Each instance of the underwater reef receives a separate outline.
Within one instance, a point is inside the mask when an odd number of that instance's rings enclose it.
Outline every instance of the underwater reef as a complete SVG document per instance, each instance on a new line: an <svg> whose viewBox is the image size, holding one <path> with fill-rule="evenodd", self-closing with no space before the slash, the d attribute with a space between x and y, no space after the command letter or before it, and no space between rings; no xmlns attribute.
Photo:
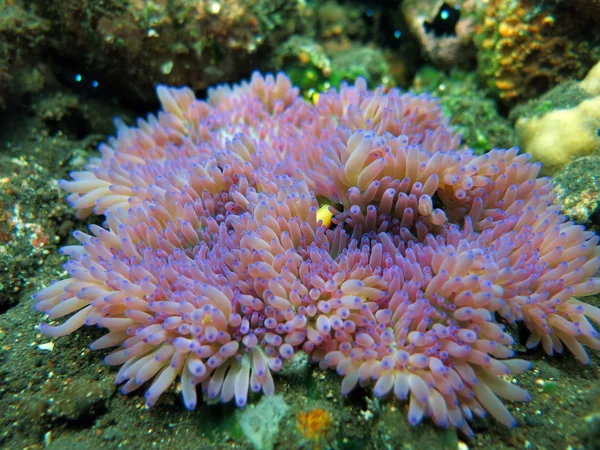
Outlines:
<svg viewBox="0 0 600 450"><path fill-rule="evenodd" d="M287 449L291 450L438 449L596 449L600 440L600 354L596 349L600 297L597 293L597 237L600 226L599 41L599 0L409 0L373 2L338 0L127 0L87 1L7 0L0 3L0 387L0 447L13 449L120 448Z"/></svg>
<svg viewBox="0 0 600 450"><path fill-rule="evenodd" d="M538 178L541 167L516 149L492 150L482 156L459 147L460 137L452 131L435 98L392 90L368 90L364 79L321 94L314 105L305 101L284 74L263 77L256 72L249 82L210 89L206 101L197 100L190 88L156 88L163 110L129 127L117 120L118 135L99 147L100 156L59 184L79 217L104 216L105 222L74 233L79 245L63 246L68 276L35 294L36 309L61 322L39 326L50 337L66 336L85 325L102 327L108 332L90 345L93 350L116 347L104 361L120 368L115 378L125 395L147 384L146 405L153 406L167 389L179 383L185 408L195 409L201 392L206 398L246 405L249 392L275 393L273 376L302 352L322 369L333 369L341 376L341 394L370 385L376 397L392 396L408 402L408 422L414 426L429 417L440 427L456 427L471 437L470 420L488 414L507 427L517 423L502 401L528 401L529 393L507 379L530 369L530 362L516 358L506 325L522 322L528 331L527 348L541 347L549 356L568 349L583 364L590 362L585 347L600 349L596 324L600 323L600 309L579 299L600 292L598 236L562 216L549 178Z"/></svg>

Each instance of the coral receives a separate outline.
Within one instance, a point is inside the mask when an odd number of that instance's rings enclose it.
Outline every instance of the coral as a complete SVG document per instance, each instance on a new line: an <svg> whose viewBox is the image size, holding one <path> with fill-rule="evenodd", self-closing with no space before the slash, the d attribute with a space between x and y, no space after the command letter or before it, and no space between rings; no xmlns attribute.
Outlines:
<svg viewBox="0 0 600 450"><path fill-rule="evenodd" d="M339 88L341 81L353 82L360 77L365 78L370 85L381 85L390 86L392 81L389 75L389 69L383 54L380 50L365 46L353 45L349 48L341 51L335 51L329 56L321 46L310 39L303 36L293 36L280 47L273 65L279 70L283 70L290 78L293 83L299 87L308 100L316 93L324 92L331 87Z"/></svg>
<svg viewBox="0 0 600 450"><path fill-rule="evenodd" d="M600 126L600 89L598 88L600 76L600 63L593 68L585 79L576 86L569 82L564 86L559 86L525 108L518 108L514 115L520 114L515 127L520 146L537 160L542 162L545 173L552 174L579 157L590 155L600 150L600 137L598 133Z"/></svg>
<svg viewBox="0 0 600 450"><path fill-rule="evenodd" d="M478 86L475 75L455 70L448 75L441 71L428 67L423 67L417 74L413 82L412 90L417 93L429 92L439 97L443 109L451 119L450 123L461 136L463 143L478 154L483 154L491 148L507 148L515 145L515 135L513 127L509 120L499 114L496 103L486 96L486 92Z"/></svg>
<svg viewBox="0 0 600 450"><path fill-rule="evenodd" d="M28 7L20 1L8 1L0 3L0 41L3 45L0 45L0 107L4 106L5 100L9 95L15 93L10 92L18 69L31 66L40 53L45 39L50 27L48 22L37 15L34 7Z"/></svg>
<svg viewBox="0 0 600 450"><path fill-rule="evenodd" d="M333 421L331 414L327 411L321 408L314 408L308 411L300 411L298 414L297 423L297 427L303 437L315 443L313 448L317 449L320 448L320 443L325 439L329 432Z"/></svg>
<svg viewBox="0 0 600 450"><path fill-rule="evenodd" d="M360 77L366 79L369 85L377 86L379 85L390 86L393 84L389 74L389 69L384 56L381 50L372 48L367 46L356 46L348 50L338 52L332 56L332 86L339 87L342 80L349 82L353 82Z"/></svg>
<svg viewBox="0 0 600 450"><path fill-rule="evenodd" d="M156 88L163 110L130 128L118 121L117 137L100 146L100 156L60 184L79 217L105 215L105 224L73 235L81 244L64 247L68 277L35 294L36 308L54 319L69 316L62 324L42 324L39 330L52 337L64 336L85 325L106 328L109 332L91 344L91 350L116 347L105 359L107 364L121 366L115 380L125 395L149 382L145 400L149 407L178 379L185 407L194 409L199 394L244 406L250 392L274 393L273 375L301 349L323 369L332 368L342 377L341 391L344 396L358 386L372 385L374 396L407 399L409 424L417 424L426 416L442 427L457 427L470 437L469 419L488 413L507 426L517 423L501 400L526 401L527 392L504 378L528 370L530 362L514 358L513 339L502 324L522 322L530 332L526 347L541 345L548 354L561 353L565 346L583 363L590 361L584 346L600 349L593 322L600 322L600 310L578 299L600 291L598 237L560 215L548 178L536 178L541 168L516 150L494 150L480 157L461 149L437 101L426 95L403 94L396 89L368 91L364 79L320 95L315 106L304 101L285 75L263 77L255 73L250 82L210 89L206 101L197 100L190 89Z"/></svg>
<svg viewBox="0 0 600 450"><path fill-rule="evenodd" d="M589 228L597 231L600 230L600 156L595 155L580 158L573 161L560 170L553 178L554 191L557 195L557 202L563 206L564 213L577 223L585 225Z"/></svg>
<svg viewBox="0 0 600 450"><path fill-rule="evenodd" d="M276 69L285 71L288 75L293 83L298 86L307 97L309 91L319 91L326 90L326 86L331 75L331 61L322 47L311 38L304 36L293 36L278 47L274 60L272 64Z"/></svg>
<svg viewBox="0 0 600 450"><path fill-rule="evenodd" d="M474 46L472 40L473 14L478 3L471 0L452 0L448 1L438 0L404 0L401 5L404 16L411 32L420 43L423 56L434 65L445 67L469 66L474 61L475 55Z"/></svg>
<svg viewBox="0 0 600 450"><path fill-rule="evenodd" d="M95 1L83 1L39 2L44 16L51 19L53 39L48 43L58 56L60 66L79 65L78 71L85 68L104 84L126 96L149 101L154 99L153 90L157 82L189 86L196 90L204 89L212 84L249 75L250 67L255 67L268 60L272 49L302 27L307 8L300 1L244 0L128 0L101 4Z"/></svg>
<svg viewBox="0 0 600 450"><path fill-rule="evenodd" d="M543 9L534 0L492 0L487 3L480 22L476 28L475 41L478 47L477 54L479 73L492 93L509 106L538 96L560 83L573 78L581 78L600 57L600 40L590 32L595 28L593 24L578 23L581 19L580 15L573 13L563 1L557 6L546 5Z"/></svg>
<svg viewBox="0 0 600 450"><path fill-rule="evenodd" d="M576 14L581 18L591 19L592 21L596 23L600 22L600 0L571 0L567 2L563 0L547 0L555 4L568 7L572 9L572 14Z"/></svg>
<svg viewBox="0 0 600 450"><path fill-rule="evenodd" d="M600 127L600 108L600 96L592 99L586 100L574 108L554 110L540 117L519 119L516 124L516 131L520 145L536 159L543 162L545 173L551 174L563 167L569 162L579 157L588 155L600 148L600 138L597 131Z"/></svg>
<svg viewBox="0 0 600 450"><path fill-rule="evenodd" d="M290 408L281 395L274 395L267 397L263 397L256 405L237 412L237 420L244 434L256 450L271 450L273 447L274 438L279 430L281 421L286 415Z"/></svg>
<svg viewBox="0 0 600 450"><path fill-rule="evenodd" d="M316 12L319 41L327 45L334 45L339 48L350 45L350 41L364 39L367 31L362 17L365 7L359 4L348 4L344 5L334 1L326 1L319 5Z"/></svg>
<svg viewBox="0 0 600 450"><path fill-rule="evenodd" d="M600 95L600 61L593 66L587 74L585 78L579 83L579 87L589 95L594 96Z"/></svg>

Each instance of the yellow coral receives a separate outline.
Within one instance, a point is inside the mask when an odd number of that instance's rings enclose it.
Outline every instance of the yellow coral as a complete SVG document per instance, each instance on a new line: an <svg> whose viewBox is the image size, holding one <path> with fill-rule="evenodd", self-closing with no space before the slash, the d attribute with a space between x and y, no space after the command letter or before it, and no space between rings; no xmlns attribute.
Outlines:
<svg viewBox="0 0 600 450"><path fill-rule="evenodd" d="M554 110L540 117L526 118L520 118L516 124L516 130L521 148L543 164L543 173L551 174L578 157L589 155L600 148L600 63L598 63L580 84L581 88L596 96L586 100L572 108Z"/></svg>
<svg viewBox="0 0 600 450"><path fill-rule="evenodd" d="M298 413L297 426L298 429L304 437L314 442L314 448L316 449L320 448L320 443L328 435L333 420L331 414L327 411L321 408L315 408L305 412Z"/></svg>
<svg viewBox="0 0 600 450"><path fill-rule="evenodd" d="M584 79L579 83L579 87L584 90L590 95L596 96L600 94L600 62L598 62L588 73Z"/></svg>
<svg viewBox="0 0 600 450"><path fill-rule="evenodd" d="M582 32L575 25L574 18L559 8L540 8L537 3L529 0L490 0L483 3L483 16L473 37L478 48L479 72L486 85L495 86L495 93L506 107L539 96L559 83L575 78L581 78L594 62L598 52L598 46L595 42L588 42ZM558 16L551 15L556 10Z"/></svg>

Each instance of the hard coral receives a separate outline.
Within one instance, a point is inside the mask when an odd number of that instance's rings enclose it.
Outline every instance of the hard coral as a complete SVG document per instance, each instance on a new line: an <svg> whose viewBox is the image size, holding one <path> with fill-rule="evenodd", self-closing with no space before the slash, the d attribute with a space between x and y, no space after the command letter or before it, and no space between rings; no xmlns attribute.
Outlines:
<svg viewBox="0 0 600 450"><path fill-rule="evenodd" d="M600 63L598 63L580 83L569 82L556 87L538 99L521 108L515 108L515 112L523 111L516 122L515 128L520 146L537 160L542 162L545 173L551 175L579 157L600 153L600 136L598 132L600 128Z"/></svg>
<svg viewBox="0 0 600 450"><path fill-rule="evenodd" d="M315 408L305 412L304 411L298 412L297 427L303 437L314 442L316 448L320 448L321 441L325 439L329 432L333 421L331 414L327 411L321 408Z"/></svg>
<svg viewBox="0 0 600 450"><path fill-rule="evenodd" d="M473 149L476 154L483 154L491 148L507 148L515 144L514 128L511 122L499 113L496 102L489 98L485 90L478 86L477 74L454 71L448 74L430 67L424 67L417 73L413 82L412 90L417 93L428 92L439 97L441 104L445 111L451 118L451 125L460 133L463 144Z"/></svg>
<svg viewBox="0 0 600 450"><path fill-rule="evenodd" d="M536 97L558 84L574 77L581 78L600 56L600 42L597 37L588 33L594 29L593 23L578 23L583 20L562 4L555 7L539 7L534 0L489 0L481 21L476 28L475 39L478 49L477 53L479 72L490 88L505 104L511 105Z"/></svg>
<svg viewBox="0 0 600 450"><path fill-rule="evenodd" d="M17 71L24 68L31 71L44 46L44 42L49 29L49 23L36 15L35 8L25 6L19 0L0 3L0 40L1 44L0 49L0 107L4 107L7 98L14 95L17 90L14 85L14 79L18 78Z"/></svg>
<svg viewBox="0 0 600 450"><path fill-rule="evenodd" d="M60 186L71 193L69 199L81 218L92 213L106 216L105 226L90 225L90 233L74 232L81 245L66 246L68 277L35 294L36 308L54 318L71 316L59 326L43 324L40 330L52 337L67 335L85 324L109 329L91 348L120 347L105 358L108 364L121 366L116 379L126 394L149 382L146 403L151 406L179 378L185 406L193 410L197 403L197 384L208 397L245 404L250 390L272 394L275 386L271 375L299 350L308 353L323 369L334 368L342 377L342 394L373 383L374 395L409 399L409 422L414 425L429 416L441 427L454 426L471 435L468 419L488 413L507 426L517 423L499 398L520 401L530 398L523 389L503 379L529 369L529 362L513 358L512 339L496 316L509 323L522 321L530 331L529 348L541 343L547 353L561 352L566 345L582 363L589 360L583 345L600 350L600 342L591 321L600 322L600 310L576 298L600 291L600 280L592 278L600 266L597 236L567 221L553 203L549 179L537 177L540 167L515 150L496 150L477 158L470 150L457 150L460 138L451 132L437 102L429 96L367 90L364 80L321 94L315 107L303 101L284 75L262 77L256 73L250 82L210 90L207 101L198 101L189 89L157 88L163 111L130 127L118 122L118 136L100 147L101 156ZM317 219L317 211L329 204L330 224Z"/></svg>
<svg viewBox="0 0 600 450"><path fill-rule="evenodd" d="M469 0L404 0L402 4L402 10L406 21L412 34L416 37L420 44L424 57L433 64L444 68L461 66L465 67L474 61L475 52L472 40L473 14L476 8L476 2Z"/></svg>
<svg viewBox="0 0 600 450"><path fill-rule="evenodd" d="M85 69L118 92L146 100L154 100L153 88L157 82L190 86L197 91L227 79L238 79L249 74L248 67L268 60L270 49L302 27L305 7L299 2L264 0L253 1L239 0L158 0L128 0L103 4L96 2L69 1L44 3L45 17L51 17L54 38L50 43L61 57L72 62L85 61Z"/></svg>

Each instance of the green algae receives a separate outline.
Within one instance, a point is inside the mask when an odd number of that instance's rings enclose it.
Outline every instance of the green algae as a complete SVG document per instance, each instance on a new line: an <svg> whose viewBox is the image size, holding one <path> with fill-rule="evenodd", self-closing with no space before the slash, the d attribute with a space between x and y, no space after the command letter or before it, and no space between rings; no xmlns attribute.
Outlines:
<svg viewBox="0 0 600 450"><path fill-rule="evenodd" d="M486 92L478 87L476 75L460 71L453 71L448 74L430 67L425 67L418 72L413 83L411 90L417 93L430 93L434 96L439 97L443 110L450 119L451 125L461 134L463 144L472 149L478 154L482 154L493 148L512 148L516 143L514 131L510 122L498 112L496 103L486 96Z"/></svg>

